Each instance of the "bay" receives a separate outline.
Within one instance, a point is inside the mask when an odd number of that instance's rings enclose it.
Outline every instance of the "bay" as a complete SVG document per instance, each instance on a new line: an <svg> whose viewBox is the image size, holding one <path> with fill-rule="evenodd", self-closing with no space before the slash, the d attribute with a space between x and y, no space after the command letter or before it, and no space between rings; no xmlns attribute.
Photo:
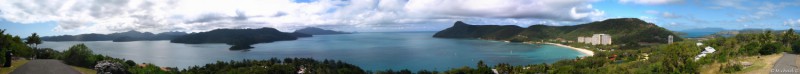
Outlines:
<svg viewBox="0 0 800 74"><path fill-rule="evenodd" d="M423 69L441 71L466 66L475 67L478 61L482 60L491 66L498 63L508 63L512 65L524 65L531 64L552 63L559 60L572 59L585 55L577 51L567 48L552 45L538 44L510 43L497 41L470 39L458 39L436 38L430 37L436 32L382 32L380 33L364 33L329 35L317 35L307 38L301 38L297 40L255 44L253 49L245 50L227 50L230 45L222 44L189 44L171 43L167 40L155 41L142 41L122 42L100 41L69 41L55 42L47 41L38 46L44 48L52 48L56 50L63 51L73 45L82 43L87 45L96 54L101 54L117 58L129 59L141 63L150 63L161 66L172 67L177 67L183 69L192 66L200 66L218 61L234 61L246 59L294 58L313 58L318 60L327 59L339 60L356 65L366 70L383 70L390 69L397 70L402 69L419 70Z"/></svg>

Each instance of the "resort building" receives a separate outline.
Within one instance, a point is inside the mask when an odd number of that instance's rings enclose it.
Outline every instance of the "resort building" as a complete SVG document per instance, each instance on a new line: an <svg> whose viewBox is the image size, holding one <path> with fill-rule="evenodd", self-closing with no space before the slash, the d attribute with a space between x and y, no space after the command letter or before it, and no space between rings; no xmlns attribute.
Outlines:
<svg viewBox="0 0 800 74"><path fill-rule="evenodd" d="M593 36L589 37L579 37L578 36L577 41L581 43L586 43L594 45L610 45L612 42L611 36L607 34L594 34Z"/></svg>

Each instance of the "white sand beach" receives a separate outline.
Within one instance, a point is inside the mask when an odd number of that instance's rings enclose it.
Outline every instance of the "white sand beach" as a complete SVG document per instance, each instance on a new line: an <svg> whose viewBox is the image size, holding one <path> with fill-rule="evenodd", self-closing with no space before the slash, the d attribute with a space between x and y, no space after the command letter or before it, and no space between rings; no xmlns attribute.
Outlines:
<svg viewBox="0 0 800 74"><path fill-rule="evenodd" d="M594 54L594 52L593 51L581 48L578 48L574 47L561 44L555 43L543 43L545 44L549 44L559 46L568 48L579 51L580 52L586 54L586 56L593 56Z"/></svg>

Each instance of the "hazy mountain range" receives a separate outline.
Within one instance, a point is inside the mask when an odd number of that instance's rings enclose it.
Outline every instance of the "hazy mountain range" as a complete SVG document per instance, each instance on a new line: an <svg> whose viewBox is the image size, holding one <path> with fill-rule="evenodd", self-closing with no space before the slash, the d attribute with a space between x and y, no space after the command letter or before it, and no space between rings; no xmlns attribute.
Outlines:
<svg viewBox="0 0 800 74"><path fill-rule="evenodd" d="M155 34L148 32L131 31L127 31L127 32L114 33L108 34L89 34L71 35L51 36L46 36L41 38L42 40L47 41L105 41L112 40L115 42L133 41L144 40L168 40L174 38L178 36L186 35L188 33L182 32L165 32L157 34Z"/></svg>

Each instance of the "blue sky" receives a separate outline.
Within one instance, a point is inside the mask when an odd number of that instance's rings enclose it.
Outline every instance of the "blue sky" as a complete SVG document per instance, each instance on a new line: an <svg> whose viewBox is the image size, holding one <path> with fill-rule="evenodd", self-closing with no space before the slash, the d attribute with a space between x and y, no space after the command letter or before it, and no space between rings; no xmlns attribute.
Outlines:
<svg viewBox="0 0 800 74"><path fill-rule="evenodd" d="M543 24L559 26L579 24L613 18L638 18L653 23L671 30L680 30L700 28L718 28L733 29L756 28L786 29L800 27L800 0L233 0L229 1L207 0L121 0L117 1L95 0L27 0L9 1L0 1L0 28L14 35L27 36L34 32L46 36L73 34L122 32L132 30L158 33L171 31L194 32L199 32L222 28L248 28L271 27L288 32L305 27L319 27L333 30L367 32L410 31L436 31L449 27L456 21L463 21L473 24L497 24L527 26L534 24Z"/></svg>

